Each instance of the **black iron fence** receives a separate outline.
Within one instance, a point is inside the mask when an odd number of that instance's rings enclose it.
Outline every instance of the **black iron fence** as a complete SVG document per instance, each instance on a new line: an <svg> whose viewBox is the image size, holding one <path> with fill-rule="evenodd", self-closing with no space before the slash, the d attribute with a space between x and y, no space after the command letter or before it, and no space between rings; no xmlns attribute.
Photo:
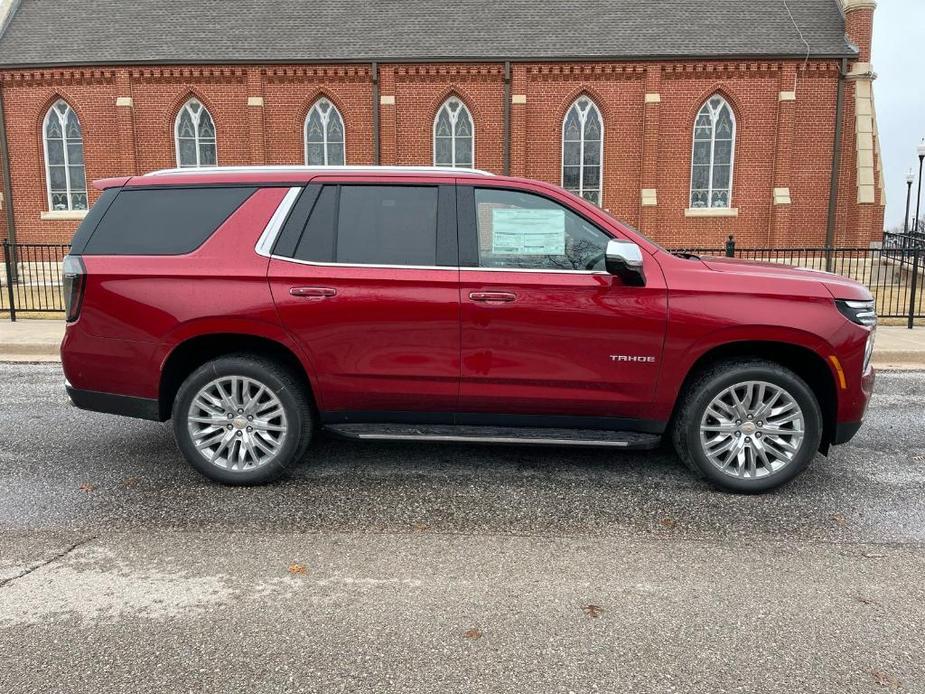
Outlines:
<svg viewBox="0 0 925 694"><path fill-rule="evenodd" d="M836 273L865 284L876 298L880 318L903 319L911 329L916 320L925 319L925 287L925 233L897 234L885 233L882 248L839 248L817 247L795 248L739 248L732 237L720 248L677 249L672 252L722 256L784 264ZM3 241L3 266L0 272L0 314L16 320L17 314L61 314L64 310L61 280L61 262L70 247L66 244L10 244Z"/></svg>
<svg viewBox="0 0 925 694"><path fill-rule="evenodd" d="M722 248L698 248L675 250L676 253L693 253L697 255L718 255L747 260L777 263L810 269L830 272L850 278L867 286L876 299L878 315L882 318L903 319L911 329L917 320L925 318L925 286L925 234L918 233L898 234L885 232L882 247L877 248L863 247L746 248L737 246L731 235Z"/></svg>
<svg viewBox="0 0 925 694"><path fill-rule="evenodd" d="M0 272L0 315L8 315L14 321L17 313L41 314L48 313L62 313L64 309L61 262L69 248L69 244L10 244L4 240L2 245L3 253L3 266Z"/></svg>

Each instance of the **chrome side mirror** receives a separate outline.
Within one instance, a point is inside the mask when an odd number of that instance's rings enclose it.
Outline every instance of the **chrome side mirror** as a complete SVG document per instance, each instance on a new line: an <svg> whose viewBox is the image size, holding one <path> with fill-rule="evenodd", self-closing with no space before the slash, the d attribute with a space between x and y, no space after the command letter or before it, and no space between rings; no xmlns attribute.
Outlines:
<svg viewBox="0 0 925 694"><path fill-rule="evenodd" d="M609 273L619 277L626 284L632 286L644 286L646 282L644 271L643 255L640 247L631 241L612 239L607 244L605 255L605 267Z"/></svg>

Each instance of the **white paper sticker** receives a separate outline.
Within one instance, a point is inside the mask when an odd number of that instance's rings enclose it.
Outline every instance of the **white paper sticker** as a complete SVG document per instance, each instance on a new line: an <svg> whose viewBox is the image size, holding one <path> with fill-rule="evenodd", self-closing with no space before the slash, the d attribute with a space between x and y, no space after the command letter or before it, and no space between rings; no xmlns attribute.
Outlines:
<svg viewBox="0 0 925 694"><path fill-rule="evenodd" d="M536 255L540 256L557 255L565 255L565 217L564 210L546 209L527 209L495 208L492 212L492 253L496 255Z"/></svg>

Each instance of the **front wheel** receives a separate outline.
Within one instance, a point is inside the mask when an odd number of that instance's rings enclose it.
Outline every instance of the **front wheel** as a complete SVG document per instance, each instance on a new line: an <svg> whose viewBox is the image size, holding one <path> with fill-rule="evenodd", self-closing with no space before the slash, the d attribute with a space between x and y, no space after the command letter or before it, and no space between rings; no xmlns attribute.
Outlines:
<svg viewBox="0 0 925 694"><path fill-rule="evenodd" d="M179 388L173 407L173 425L178 447L191 465L208 478L225 484L242 485L262 484L277 479L303 456L310 439L312 427L311 412L304 387L289 371L266 359L245 354L224 356L206 363L191 374Z"/></svg>
<svg viewBox="0 0 925 694"><path fill-rule="evenodd" d="M673 437L677 454L694 470L722 489L744 493L755 493L770 490L791 480L806 468L814 457L821 441L823 422L820 408L814 393L801 377L783 366L762 360L743 360L718 364L701 375L687 390L675 421Z"/></svg>

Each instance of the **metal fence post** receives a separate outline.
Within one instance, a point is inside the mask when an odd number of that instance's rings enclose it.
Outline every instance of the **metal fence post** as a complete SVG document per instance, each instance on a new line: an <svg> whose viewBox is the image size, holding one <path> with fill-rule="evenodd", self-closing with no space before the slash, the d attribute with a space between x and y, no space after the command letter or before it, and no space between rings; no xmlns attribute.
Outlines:
<svg viewBox="0 0 925 694"><path fill-rule="evenodd" d="M13 286L15 279L13 273L12 250L8 240L3 240L3 246L4 264L6 273L10 315L11 322L16 322L15 294Z"/></svg>
<svg viewBox="0 0 925 694"><path fill-rule="evenodd" d="M725 255L730 258L735 257L735 242L734 235L730 234L725 244Z"/></svg>
<svg viewBox="0 0 925 694"><path fill-rule="evenodd" d="M916 295L918 275L918 266L920 258L920 245L916 240L912 245L912 263L913 261L910 289L908 315L908 328L912 329L914 325L914 320L916 313Z"/></svg>

